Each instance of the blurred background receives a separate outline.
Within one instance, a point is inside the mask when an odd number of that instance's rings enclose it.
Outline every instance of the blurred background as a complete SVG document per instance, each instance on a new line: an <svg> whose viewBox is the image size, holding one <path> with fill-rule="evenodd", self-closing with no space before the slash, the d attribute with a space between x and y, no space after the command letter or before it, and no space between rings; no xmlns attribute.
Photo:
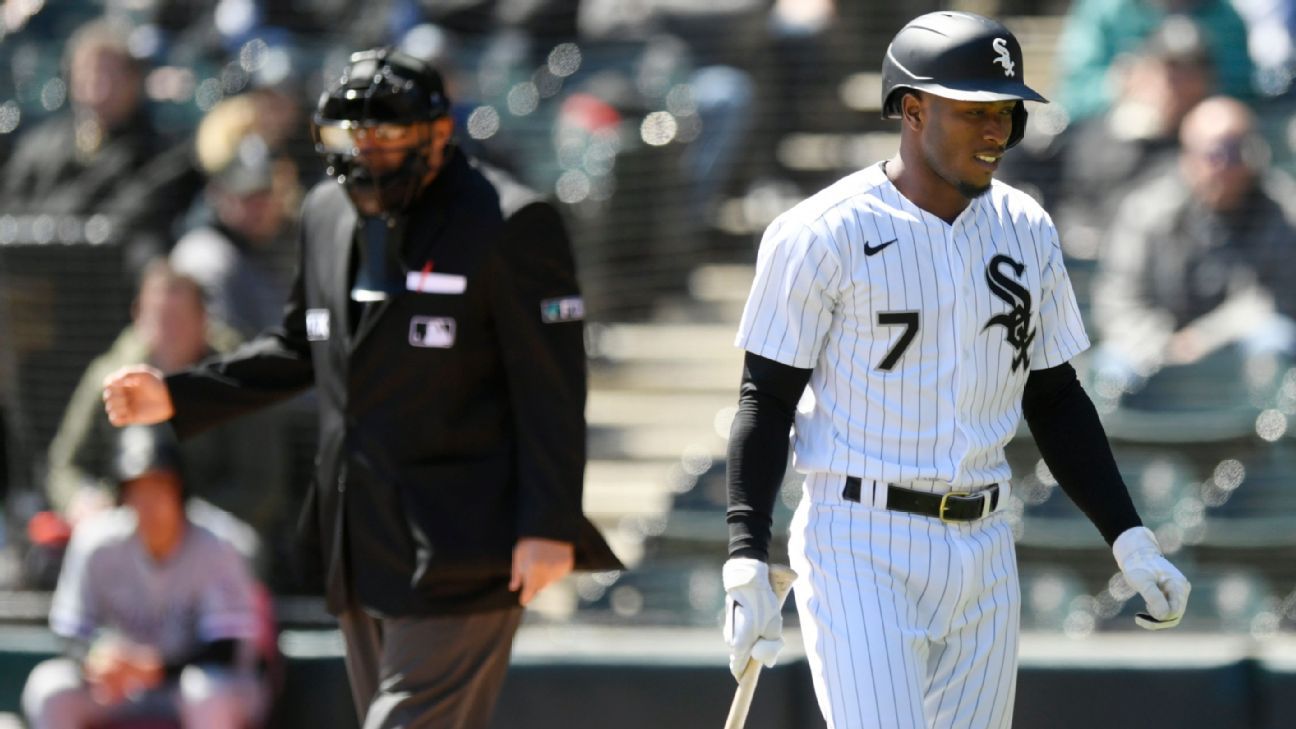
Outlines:
<svg viewBox="0 0 1296 729"><path fill-rule="evenodd" d="M1291 0L909 0L372 0L3 0L0 12L0 712L14 712L27 668L56 647L43 628L66 537L81 517L112 504L103 487L112 433L98 407L98 381L119 364L148 361L168 371L231 347L275 320L291 274L299 198L323 173L307 130L316 99L353 50L389 43L434 61L447 77L462 146L559 200L572 233L587 305L591 383L586 507L630 570L577 576L550 590L529 613L498 725L541 728L551 708L566 726L719 725L729 698L719 633L725 548L723 452L735 405L742 353L731 346L762 230L778 213L845 174L894 154L899 126L880 118L880 62L889 38L911 17L933 9L970 10L1002 18L1023 44L1028 82L1054 102L1031 106L1026 140L1007 157L1000 176L1041 200L1055 219L1094 347L1076 363L1104 420L1135 504L1195 589L1181 629L1150 644L1132 632L1136 605L1098 533L1059 490L1024 429L1007 451L1014 473L1010 514L1018 537L1025 631L1018 726L1150 726L1086 692L1122 690L1131 671L1175 700L1176 727L1291 727L1296 719L1296 606L1296 396L1296 91L1296 3ZM312 587L297 576L289 536L313 466L313 409L308 397L186 443L195 518L216 526L246 554L273 595L284 667L275 726L351 726L337 637ZM822 726L793 638L787 667L765 679L751 726ZM788 473L775 523L780 536L800 495L800 478ZM602 707L574 723L567 694Z"/></svg>

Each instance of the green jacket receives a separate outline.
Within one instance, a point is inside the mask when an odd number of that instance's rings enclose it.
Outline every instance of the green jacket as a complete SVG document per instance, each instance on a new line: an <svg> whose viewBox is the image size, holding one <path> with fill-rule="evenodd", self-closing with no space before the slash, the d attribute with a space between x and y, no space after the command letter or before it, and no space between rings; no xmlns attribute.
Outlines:
<svg viewBox="0 0 1296 729"><path fill-rule="evenodd" d="M284 507L287 470L286 448L282 447L283 433L273 417L243 420L181 442L188 491L241 518L264 536ZM80 487L111 488L110 474L117 433L104 412L101 396L103 378L120 367L147 362L147 349L132 327L126 327L108 350L90 364L76 387L48 453L47 495L51 506L62 513ZM207 339L212 353L231 352L239 343L239 335L224 325L212 324Z"/></svg>

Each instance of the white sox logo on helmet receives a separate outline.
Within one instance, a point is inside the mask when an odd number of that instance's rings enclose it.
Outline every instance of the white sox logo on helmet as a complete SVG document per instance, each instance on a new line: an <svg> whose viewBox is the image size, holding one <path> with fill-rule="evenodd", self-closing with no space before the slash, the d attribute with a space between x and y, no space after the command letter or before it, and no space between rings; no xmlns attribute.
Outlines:
<svg viewBox="0 0 1296 729"><path fill-rule="evenodd" d="M992 47L999 54L993 62L1001 64L1004 69L1004 75L1008 77L1014 76L1015 63L1013 62L1008 48L1006 39L1002 38L995 38L992 42Z"/></svg>

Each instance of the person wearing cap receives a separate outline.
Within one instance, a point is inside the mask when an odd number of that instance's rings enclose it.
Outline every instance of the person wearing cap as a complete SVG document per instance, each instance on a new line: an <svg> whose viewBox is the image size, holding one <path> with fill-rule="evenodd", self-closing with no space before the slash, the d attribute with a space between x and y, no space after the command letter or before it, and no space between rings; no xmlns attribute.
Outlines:
<svg viewBox="0 0 1296 729"><path fill-rule="evenodd" d="M21 135L0 171L0 210L7 216L56 216L62 231L75 221L86 229L90 218L102 215L112 241L123 246L123 263L129 275L137 274L150 259L171 246L170 228L201 188L201 179L194 169L188 149L152 122L145 87L149 65L132 51L131 29L117 18L105 16L82 24L65 43L63 71L66 82L67 105L39 123L20 126ZM50 95L46 100L51 111L63 103L62 95ZM87 229L82 240L96 240ZM28 242L44 240L19 238Z"/></svg>
<svg viewBox="0 0 1296 729"><path fill-rule="evenodd" d="M1118 81L1113 105L1101 114L1067 126L1058 141L1057 159L1035 163L1038 178L1051 178L1057 189L1056 205L1050 207L1070 252L1091 259L1103 245L1102 237L1120 205L1132 190L1152 178L1163 176L1175 165L1179 146L1179 127L1186 113L1217 89L1214 66L1203 28L1186 16L1172 15L1136 49L1122 57L1111 73Z"/></svg>
<svg viewBox="0 0 1296 729"><path fill-rule="evenodd" d="M1218 352L1220 361L1233 361L1241 379L1244 357L1232 360L1232 355L1279 350L1292 351L1296 338L1290 318L1296 313L1296 292L1289 262L1296 233L1296 189L1290 179L1270 168L1269 149L1258 131L1254 113L1238 99L1214 95L1188 111L1179 132L1180 144L1175 166L1131 189L1114 215L1094 282L1094 323L1102 339L1093 366L1098 379L1119 392L1134 392L1161 367L1193 365Z"/></svg>
<svg viewBox="0 0 1296 729"><path fill-rule="evenodd" d="M49 626L64 643L66 656L45 661L32 670L22 694L22 709L32 729L87 729L111 721L169 718L181 720L185 728L242 729L259 725L268 705L269 693L257 670L258 646L267 625L258 609L257 587L242 556L231 545L186 518L184 504L185 485L179 450L164 426L123 429L114 465L120 508L99 514L82 523L73 535L52 602Z"/></svg>
<svg viewBox="0 0 1296 729"><path fill-rule="evenodd" d="M146 368L124 369L106 380L103 400L114 424L169 421L183 437L315 386L320 426L315 482L302 509L304 545L320 568L328 608L340 617L352 693L361 722L369 729L417 726L432 729L477 729L487 726L521 616L535 595L575 568L618 569L621 565L582 512L586 379L582 303L567 235L556 207L492 170L474 165L454 143L449 101L439 73L416 57L384 48L354 54L337 83L321 96L312 129L332 176L307 194L302 212L300 266L281 325L229 356L168 377Z"/></svg>
<svg viewBox="0 0 1296 729"><path fill-rule="evenodd" d="M1097 412L1068 361L1089 346L1054 228L1046 212L1028 195L994 179L1000 160L1023 136L1028 102L1046 101L1028 85L1021 45L1004 24L973 13L935 12L913 19L897 33L882 59L882 114L901 123L897 154L847 176L778 217L765 232L736 343L746 351L738 408L728 441L729 558L722 567L731 672L739 679L774 661L782 645L780 601L770 583L769 557L773 506L784 478L789 432L793 431L794 466L807 475L788 541L798 613L818 703L830 729L1007 729L1013 722L1021 596L1015 561L1010 472L1004 450L1024 418L1052 475L1109 544L1122 576L1148 607L1135 621L1149 630L1177 626L1186 608L1190 584L1163 555L1154 534L1143 526L1115 463Z"/></svg>
<svg viewBox="0 0 1296 729"><path fill-rule="evenodd" d="M292 163L275 158L266 142L253 133L239 140L233 156L211 175L206 189L213 220L182 235L170 253L170 262L177 271L192 276L203 285L211 315L236 330L243 338L251 338L279 321L283 300L292 281L288 234L292 233L289 200L298 197ZM288 174L275 174L279 162L288 162Z"/></svg>
<svg viewBox="0 0 1296 729"><path fill-rule="evenodd" d="M178 272L164 260L156 259L144 269L132 309L132 323L119 334L109 349L90 362L71 396L48 451L45 493L50 506L74 528L83 518L112 505L110 490L117 432L102 410L101 393L103 378L124 366L145 363L163 372L177 372L215 354L234 350L242 341L236 332L207 316L202 288L194 278ZM183 456L192 469L188 484L194 518L240 547L249 556L255 556L267 579L278 579L265 558L277 537L276 530L287 515L285 488L288 461L281 446L284 439L273 423L259 417L255 422L219 427L180 444ZM38 582L55 575L33 575Z"/></svg>

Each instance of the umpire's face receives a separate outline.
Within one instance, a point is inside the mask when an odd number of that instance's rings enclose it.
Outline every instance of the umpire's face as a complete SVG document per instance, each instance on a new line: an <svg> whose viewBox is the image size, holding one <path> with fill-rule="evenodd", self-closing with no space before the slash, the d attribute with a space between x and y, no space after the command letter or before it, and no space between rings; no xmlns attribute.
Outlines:
<svg viewBox="0 0 1296 729"><path fill-rule="evenodd" d="M356 160L378 178L400 172L410 155L422 157L422 164L414 168L422 170L421 179L412 181L416 192L432 181L443 167L446 157L446 149L453 131L453 119L447 116L431 121L409 124L383 124L353 127L349 131L352 136ZM382 189L378 186L357 186L351 190L351 196L359 211L365 215L376 215L385 210L398 210L407 203L405 187L400 185L396 191Z"/></svg>
<svg viewBox="0 0 1296 729"><path fill-rule="evenodd" d="M975 102L951 100L929 93L908 94L902 101L905 123L918 138L919 147L927 167L938 178L969 200L988 191L1012 130L1012 115L1017 101Z"/></svg>

